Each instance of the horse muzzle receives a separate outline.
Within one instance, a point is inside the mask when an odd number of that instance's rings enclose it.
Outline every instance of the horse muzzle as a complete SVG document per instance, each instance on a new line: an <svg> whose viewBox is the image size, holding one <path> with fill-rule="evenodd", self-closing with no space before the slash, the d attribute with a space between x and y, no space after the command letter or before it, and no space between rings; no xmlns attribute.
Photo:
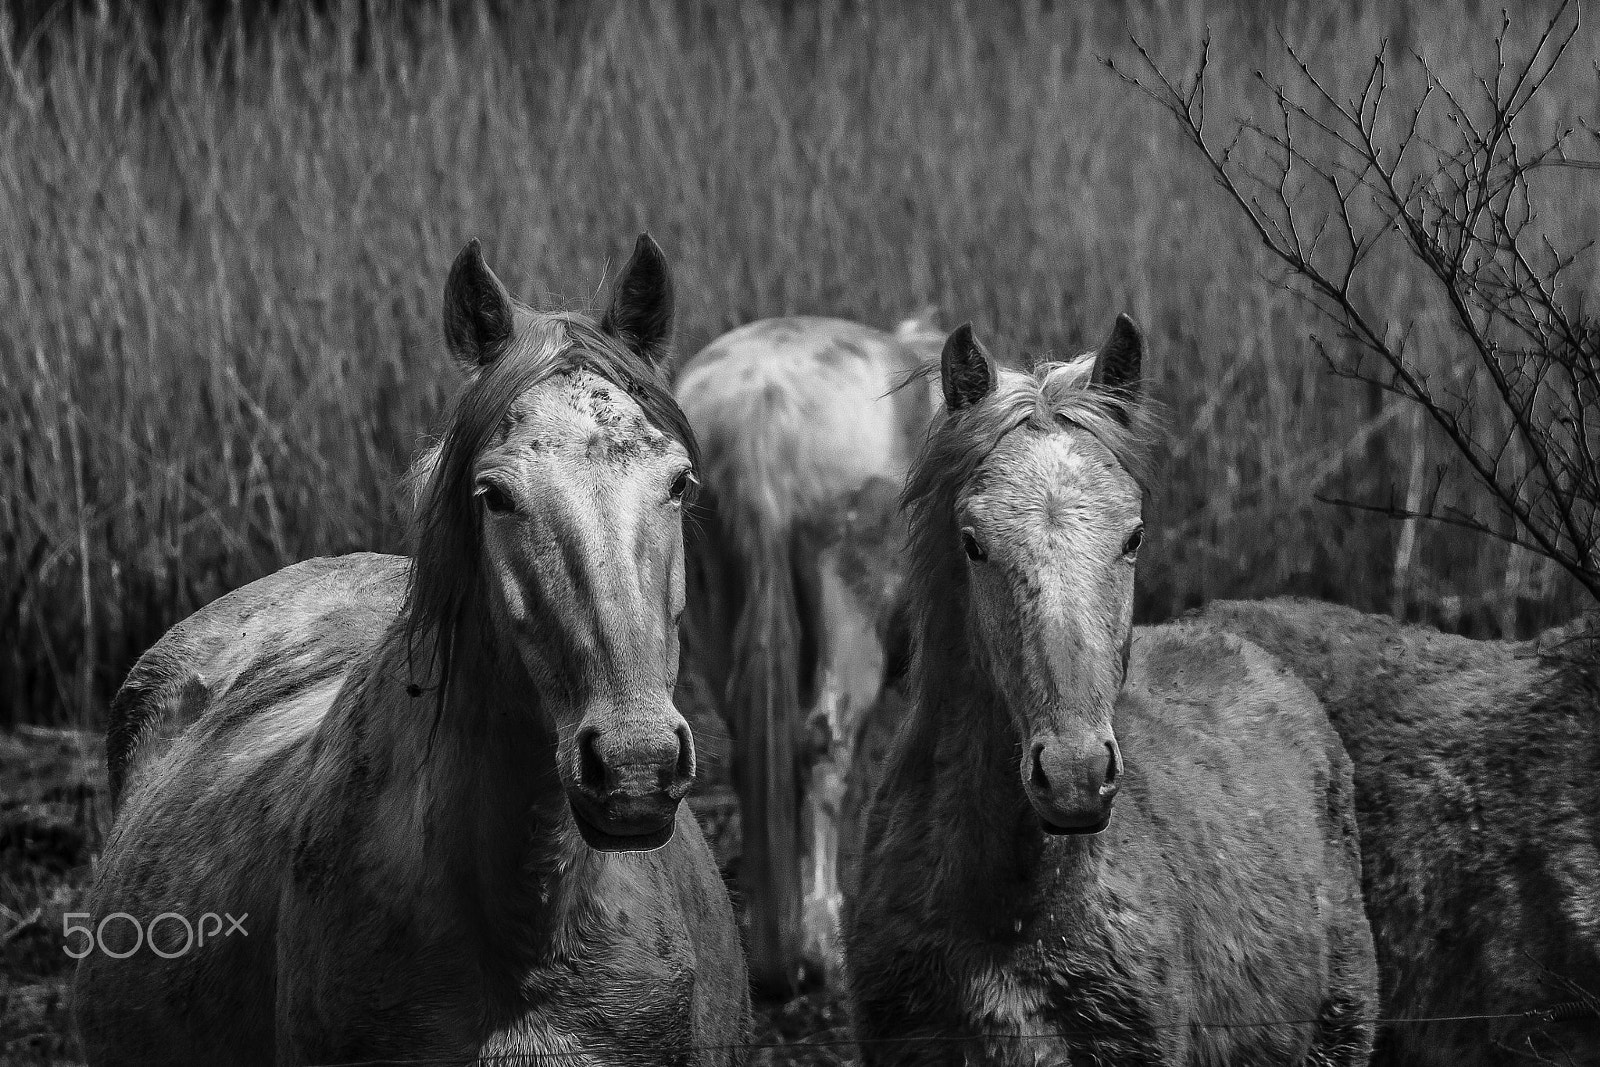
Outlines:
<svg viewBox="0 0 1600 1067"><path fill-rule="evenodd" d="M1046 834L1053 836L1092 836L1103 832L1109 825L1114 806L1108 802L1104 805L1101 816L1092 822L1067 824L1054 821L1059 815L1053 812L1047 815L1035 808L1040 820L1041 827Z"/></svg>
<svg viewBox="0 0 1600 1067"><path fill-rule="evenodd" d="M589 847L604 851L648 851L665 845L673 835L679 805L692 786L695 772L694 741L681 717L677 722L626 722L606 728L586 724L576 735L567 792L576 825Z"/></svg>
<svg viewBox="0 0 1600 1067"><path fill-rule="evenodd" d="M580 797L569 794L569 802L576 826L585 842L593 850L611 852L646 852L662 847L670 841L675 831L677 802L672 802L664 811L648 813L632 812L620 816L597 808Z"/></svg>
<svg viewBox="0 0 1600 1067"><path fill-rule="evenodd" d="M1108 826L1123 767L1119 749L1114 738L1108 736L1090 744L1074 746L1055 738L1034 742L1024 779L1025 792L1046 833L1053 835L1091 835L1100 833Z"/></svg>

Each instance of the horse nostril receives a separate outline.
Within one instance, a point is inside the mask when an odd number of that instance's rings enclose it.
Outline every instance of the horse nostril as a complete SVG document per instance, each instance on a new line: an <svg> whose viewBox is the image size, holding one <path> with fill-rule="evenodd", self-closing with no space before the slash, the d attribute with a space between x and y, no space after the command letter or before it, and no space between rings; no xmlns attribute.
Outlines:
<svg viewBox="0 0 1600 1067"><path fill-rule="evenodd" d="M676 778L681 782L693 781L696 771L696 761L692 734L686 723L677 727L675 732L678 739L678 752L675 770Z"/></svg>
<svg viewBox="0 0 1600 1067"><path fill-rule="evenodd" d="M595 792L601 792L606 788L607 780L606 768L595 747L599 731L592 727L585 727L577 736L577 746L579 758L579 784L582 788Z"/></svg>
<svg viewBox="0 0 1600 1067"><path fill-rule="evenodd" d="M1033 747L1032 756L1031 784L1037 791L1048 794L1050 788L1049 780L1042 765L1042 756L1044 748L1043 743L1036 743Z"/></svg>
<svg viewBox="0 0 1600 1067"><path fill-rule="evenodd" d="M1103 802L1109 803L1119 790L1118 779L1123 769L1119 748L1114 741L1107 741L1106 746L1108 753L1108 761L1105 768L1104 783L1099 788L1099 793Z"/></svg>

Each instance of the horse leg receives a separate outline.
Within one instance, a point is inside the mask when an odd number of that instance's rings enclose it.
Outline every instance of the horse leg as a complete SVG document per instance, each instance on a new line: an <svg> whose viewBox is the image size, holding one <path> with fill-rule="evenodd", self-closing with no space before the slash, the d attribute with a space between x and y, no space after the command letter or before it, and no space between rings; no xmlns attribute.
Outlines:
<svg viewBox="0 0 1600 1067"><path fill-rule="evenodd" d="M1339 742L1332 740L1329 747L1330 768L1325 803L1329 821L1325 851L1329 871L1351 872L1345 882L1333 875L1328 888L1335 893L1328 930L1329 981L1305 1062L1311 1067L1355 1067L1369 1063L1373 1047L1379 1004L1373 937L1360 886L1361 855L1354 803L1353 765Z"/></svg>
<svg viewBox="0 0 1600 1067"><path fill-rule="evenodd" d="M807 722L810 740L807 781L802 818L807 852L802 861L804 888L802 901L803 955L807 970L829 987L837 986L841 967L839 936L843 899L839 874L840 826L849 764L830 694L825 692L824 699Z"/></svg>

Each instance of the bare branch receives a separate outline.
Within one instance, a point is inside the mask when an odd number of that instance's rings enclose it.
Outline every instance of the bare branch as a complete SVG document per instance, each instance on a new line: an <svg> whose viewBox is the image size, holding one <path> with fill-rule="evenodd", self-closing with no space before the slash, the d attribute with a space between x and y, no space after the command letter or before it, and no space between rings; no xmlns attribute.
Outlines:
<svg viewBox="0 0 1600 1067"><path fill-rule="evenodd" d="M1345 505L1468 528L1555 560L1600 600L1600 326L1564 301L1563 277L1592 245L1563 248L1539 226L1532 189L1540 175L1560 169L1598 169L1600 160L1575 158L1568 147L1574 135L1597 132L1581 122L1535 144L1522 133L1522 116L1546 86L1577 36L1582 8L1563 0L1521 59L1510 55L1509 15L1496 36L1493 69L1453 87L1419 53L1411 53L1421 85L1410 102L1394 102L1384 41L1351 97L1344 100L1291 43L1283 42L1291 71L1287 85L1255 72L1272 116L1270 124L1237 120L1222 152L1214 149L1205 126L1203 99L1210 40L1203 40L1191 79L1171 80L1136 39L1137 67L1129 71L1102 57L1114 74L1169 113L1268 252L1287 268L1294 293L1331 324L1347 348L1335 354L1318 339L1317 352L1335 374L1367 383L1422 409L1504 523L1491 523L1441 499L1437 489L1422 511L1345 501ZM1425 372L1411 351L1409 328L1395 330L1366 311L1357 294L1383 289L1386 279L1367 277L1375 247L1396 235L1447 314L1460 349L1445 376Z"/></svg>

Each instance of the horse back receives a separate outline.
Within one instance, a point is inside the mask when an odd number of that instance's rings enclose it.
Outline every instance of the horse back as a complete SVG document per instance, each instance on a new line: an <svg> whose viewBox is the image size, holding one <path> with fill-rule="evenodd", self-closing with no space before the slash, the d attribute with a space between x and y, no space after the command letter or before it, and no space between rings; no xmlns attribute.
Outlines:
<svg viewBox="0 0 1600 1067"><path fill-rule="evenodd" d="M929 390L916 386L896 391L905 376L923 362L916 348L883 331L845 320L797 316L757 321L723 335L688 361L674 388L707 457L708 482L721 498L737 492L764 506L774 524L782 525L877 477L901 480L916 442L935 410Z"/></svg>
<svg viewBox="0 0 1600 1067"><path fill-rule="evenodd" d="M1257 602L1216 602L1206 607L1204 618L1270 648L1320 694L1352 757L1364 859L1365 893L1378 950L1385 1015L1429 1016L1518 1013L1572 1000L1600 971L1600 745L1600 661L1583 627L1547 635L1537 643L1472 640L1326 603L1288 598ZM1600 1063L1600 1033L1591 1014L1571 1021L1397 1026L1382 1037L1375 1062L1480 1065L1511 1063L1514 1044L1561 1062Z"/></svg>
<svg viewBox="0 0 1600 1067"><path fill-rule="evenodd" d="M1342 775L1348 781L1352 765L1317 693L1275 656L1256 643L1207 623L1186 620L1136 630L1117 726L1143 733L1147 752L1169 768L1183 768L1196 763L1194 772L1184 772L1191 788L1204 788L1208 778L1267 794L1282 787L1285 773L1320 784ZM1233 805L1242 802L1219 797L1215 803Z"/></svg>
<svg viewBox="0 0 1600 1067"><path fill-rule="evenodd" d="M313 662L332 668L347 667L357 655L374 645L397 615L403 590L404 558L373 553L357 553L339 557L313 559L285 568L219 598L173 627L138 660L112 701L107 738L107 761L113 804L119 807L128 790L184 730L238 684L241 675L269 664L277 669L283 645L313 642L328 651Z"/></svg>

